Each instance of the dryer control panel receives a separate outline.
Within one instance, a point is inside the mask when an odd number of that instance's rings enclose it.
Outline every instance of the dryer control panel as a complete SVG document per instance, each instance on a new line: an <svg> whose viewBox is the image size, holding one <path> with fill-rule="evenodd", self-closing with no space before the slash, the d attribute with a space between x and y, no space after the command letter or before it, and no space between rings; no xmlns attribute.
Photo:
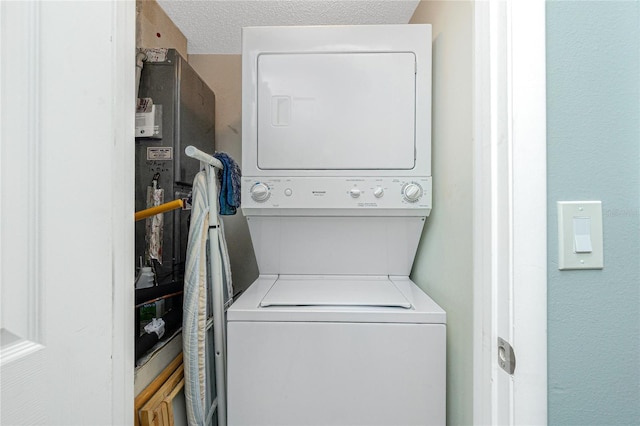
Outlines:
<svg viewBox="0 0 640 426"><path fill-rule="evenodd" d="M414 178L403 177L391 178L370 177L358 178L354 177L342 178L325 177L321 178L293 177L280 177L261 178L243 177L242 186L242 205L244 209L282 209L287 210L310 209L321 209L325 215L330 209L369 210L382 210L386 212L396 209L405 211L404 215L415 215L419 209L423 215L430 213L432 197L432 185L430 177ZM305 214L314 214L311 211Z"/></svg>

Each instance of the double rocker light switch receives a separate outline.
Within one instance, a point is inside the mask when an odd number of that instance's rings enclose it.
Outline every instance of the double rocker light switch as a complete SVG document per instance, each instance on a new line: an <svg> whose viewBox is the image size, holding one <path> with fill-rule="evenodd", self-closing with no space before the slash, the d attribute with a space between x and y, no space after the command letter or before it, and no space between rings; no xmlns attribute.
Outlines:
<svg viewBox="0 0 640 426"><path fill-rule="evenodd" d="M558 213L559 270L580 269L603 269L603 238L602 215L602 206L600 201L565 201L557 203Z"/></svg>

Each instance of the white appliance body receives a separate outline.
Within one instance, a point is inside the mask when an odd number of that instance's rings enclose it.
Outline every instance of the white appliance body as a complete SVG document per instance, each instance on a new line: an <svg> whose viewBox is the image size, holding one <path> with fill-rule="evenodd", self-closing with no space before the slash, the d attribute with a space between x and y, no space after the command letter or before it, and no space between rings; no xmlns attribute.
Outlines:
<svg viewBox="0 0 640 426"><path fill-rule="evenodd" d="M261 277L228 309L228 421L231 426L304 425L436 425L445 423L445 370L446 313L408 278L425 221L431 209L431 27L427 25L392 25L384 26L286 27L244 28L243 33L243 212L247 218Z"/></svg>
<svg viewBox="0 0 640 426"><path fill-rule="evenodd" d="M427 25L388 25L384 26L337 26L244 28L243 33L243 148L242 159L243 175L253 177L295 177L299 176L328 177L431 177L431 28Z"/></svg>
<svg viewBox="0 0 640 426"><path fill-rule="evenodd" d="M390 426L395 425L443 425L445 421L445 349L446 331L444 311L406 277L344 276L292 276L262 275L230 309L228 319L229 425L323 426L332 425Z"/></svg>

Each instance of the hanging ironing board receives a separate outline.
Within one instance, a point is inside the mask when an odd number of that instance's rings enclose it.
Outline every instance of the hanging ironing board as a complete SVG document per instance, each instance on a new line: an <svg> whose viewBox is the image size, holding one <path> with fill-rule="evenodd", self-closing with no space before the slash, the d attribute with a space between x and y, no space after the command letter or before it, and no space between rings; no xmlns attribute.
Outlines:
<svg viewBox="0 0 640 426"><path fill-rule="evenodd" d="M192 146L186 146L185 155L200 161L205 172L199 172L194 181L192 217L190 226L185 277L183 325L183 345L185 372L185 393L189 425L213 426L213 415L217 414L216 426L226 426L226 341L225 318L225 298L231 301L230 274L228 270L224 271L223 266L228 268L228 262L222 227L218 214L218 183L216 169L222 170L224 166L220 161ZM215 389L211 379L215 374Z"/></svg>

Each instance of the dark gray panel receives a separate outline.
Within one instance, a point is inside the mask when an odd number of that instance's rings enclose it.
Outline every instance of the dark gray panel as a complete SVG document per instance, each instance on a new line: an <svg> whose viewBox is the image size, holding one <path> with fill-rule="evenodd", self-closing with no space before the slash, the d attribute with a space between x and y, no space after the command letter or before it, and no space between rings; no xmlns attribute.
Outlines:
<svg viewBox="0 0 640 426"><path fill-rule="evenodd" d="M194 178L199 168L199 162L184 155L184 148L188 145L192 145L212 155L214 151L214 112L215 96L211 90L184 59L173 49L169 49L166 62L145 63L141 76L139 96L152 98L155 105L162 105L162 139L137 138L135 150L136 163L135 176L135 210L139 211L146 208L146 194L155 174L160 173L159 186L165 190L164 201L168 202L189 192ZM175 211L164 214L163 255L163 265L155 264L159 283L165 283L181 280L183 276L188 229L189 211ZM135 261L137 265L145 250L145 220L135 223ZM149 159L146 151L158 147L172 148L172 157L168 159Z"/></svg>

